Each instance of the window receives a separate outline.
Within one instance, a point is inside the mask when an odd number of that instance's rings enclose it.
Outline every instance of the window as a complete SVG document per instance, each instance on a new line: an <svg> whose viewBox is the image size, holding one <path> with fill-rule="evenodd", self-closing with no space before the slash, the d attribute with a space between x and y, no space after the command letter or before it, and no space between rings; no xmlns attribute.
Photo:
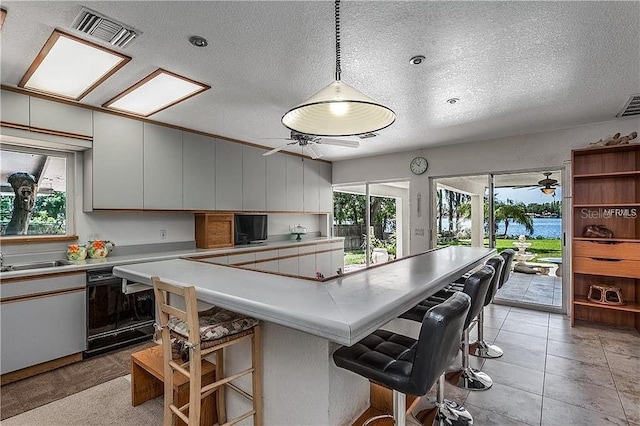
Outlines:
<svg viewBox="0 0 640 426"><path fill-rule="evenodd" d="M40 236L67 235L73 232L70 220L72 209L72 183L70 179L73 155L69 153L5 146L0 151L0 191L1 197L0 220L0 236Z"/></svg>

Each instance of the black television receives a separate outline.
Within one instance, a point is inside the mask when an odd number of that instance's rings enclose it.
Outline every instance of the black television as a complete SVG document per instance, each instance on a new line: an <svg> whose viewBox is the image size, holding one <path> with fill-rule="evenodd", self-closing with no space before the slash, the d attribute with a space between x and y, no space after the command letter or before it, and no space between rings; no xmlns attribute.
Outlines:
<svg viewBox="0 0 640 426"><path fill-rule="evenodd" d="M267 215L259 214L234 214L234 245L241 245L255 243L263 241L267 239Z"/></svg>

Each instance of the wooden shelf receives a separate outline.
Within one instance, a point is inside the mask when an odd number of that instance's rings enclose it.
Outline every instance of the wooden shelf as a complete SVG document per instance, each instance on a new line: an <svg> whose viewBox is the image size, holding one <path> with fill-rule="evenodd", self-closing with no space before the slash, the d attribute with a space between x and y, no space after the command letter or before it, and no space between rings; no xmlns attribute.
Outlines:
<svg viewBox="0 0 640 426"><path fill-rule="evenodd" d="M640 207L640 203L634 202L629 203L602 203L596 204L592 203L586 204L580 204L574 203L573 206L575 208L607 208L630 207Z"/></svg>
<svg viewBox="0 0 640 426"><path fill-rule="evenodd" d="M582 179L605 178L629 177L640 177L640 171L623 171L619 172L601 173L581 174L573 176L574 179Z"/></svg>
<svg viewBox="0 0 640 426"><path fill-rule="evenodd" d="M582 296L575 295L573 303L577 305L613 310L631 312L636 313L640 313L640 303L636 302L629 301L624 305L613 305L596 303L589 301L586 297Z"/></svg>
<svg viewBox="0 0 640 426"><path fill-rule="evenodd" d="M591 146L583 148L575 149L573 151L573 156L598 155L603 154L608 152L617 151L634 151L638 149L639 144L635 143L632 143L623 145L603 146Z"/></svg>
<svg viewBox="0 0 640 426"><path fill-rule="evenodd" d="M640 243L640 239L630 238L604 238L582 237L573 237L573 241L586 241L605 244L626 243Z"/></svg>

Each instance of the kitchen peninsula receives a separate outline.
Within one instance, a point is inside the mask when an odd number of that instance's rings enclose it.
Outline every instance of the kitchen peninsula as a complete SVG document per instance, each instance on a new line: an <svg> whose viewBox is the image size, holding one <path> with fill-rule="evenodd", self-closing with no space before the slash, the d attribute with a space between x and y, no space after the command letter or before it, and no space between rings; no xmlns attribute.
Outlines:
<svg viewBox="0 0 640 426"><path fill-rule="evenodd" d="M149 285L154 274L176 285L194 285L199 300L264 320L263 356L264 362L264 424L343 424L351 422L368 406L369 388L367 380L336 368L331 359L332 352L340 345L351 345L391 320L458 277L481 263L496 251L488 248L446 247L320 282L182 259L114 267L115 276ZM226 371L241 363L244 354L237 352L227 357Z"/></svg>

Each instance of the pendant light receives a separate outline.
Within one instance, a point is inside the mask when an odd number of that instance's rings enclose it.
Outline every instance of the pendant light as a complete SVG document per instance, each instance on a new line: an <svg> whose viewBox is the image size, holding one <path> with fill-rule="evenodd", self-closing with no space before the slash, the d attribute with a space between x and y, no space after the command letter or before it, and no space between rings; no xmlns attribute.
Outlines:
<svg viewBox="0 0 640 426"><path fill-rule="evenodd" d="M351 86L341 81L340 48L340 0L335 0L336 65L335 81L315 94L305 102L293 108L282 117L282 122L285 127L300 133L321 136L345 136L358 135L378 131L391 125L395 121L396 115L392 110L360 92Z"/></svg>

